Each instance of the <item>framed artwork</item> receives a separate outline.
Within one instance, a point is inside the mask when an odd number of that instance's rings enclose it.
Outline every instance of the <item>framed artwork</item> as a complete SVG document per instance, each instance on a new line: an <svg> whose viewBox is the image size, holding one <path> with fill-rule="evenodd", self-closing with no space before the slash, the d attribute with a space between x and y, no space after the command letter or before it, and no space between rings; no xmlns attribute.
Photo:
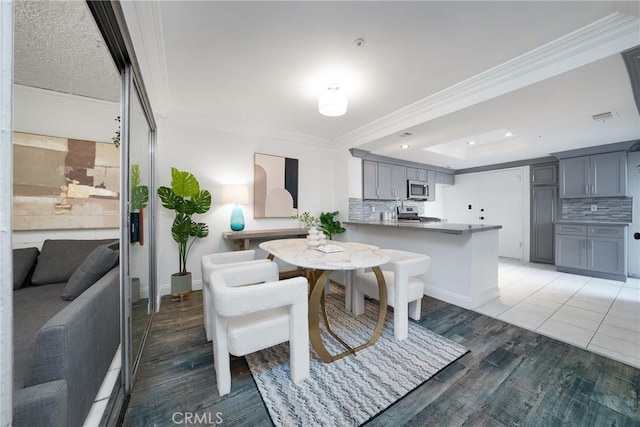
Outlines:
<svg viewBox="0 0 640 427"><path fill-rule="evenodd" d="M81 229L86 228L119 228L119 150L112 144L13 132L13 230Z"/></svg>
<svg viewBox="0 0 640 427"><path fill-rule="evenodd" d="M255 153L254 160L254 218L263 218L290 217L298 212L298 159L289 158L267 154Z"/></svg>

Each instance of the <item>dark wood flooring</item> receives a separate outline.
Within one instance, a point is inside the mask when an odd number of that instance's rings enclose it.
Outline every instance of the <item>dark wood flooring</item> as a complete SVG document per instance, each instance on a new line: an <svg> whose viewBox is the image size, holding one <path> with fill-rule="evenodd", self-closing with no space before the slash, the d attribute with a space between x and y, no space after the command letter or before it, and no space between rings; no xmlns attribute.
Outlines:
<svg viewBox="0 0 640 427"><path fill-rule="evenodd" d="M640 426L640 370L621 363L471 311L430 298L424 297L421 325L466 346L470 352L409 394L367 424L374 426ZM213 424L222 419L222 425L268 426L272 424L244 358L232 358L232 393L221 399L217 394L210 343L206 342L202 321L201 293L195 292L190 300L181 303L163 299L160 312L154 318L124 422L125 426L153 426L174 425L174 421L186 424L183 413L198 413L202 424Z"/></svg>

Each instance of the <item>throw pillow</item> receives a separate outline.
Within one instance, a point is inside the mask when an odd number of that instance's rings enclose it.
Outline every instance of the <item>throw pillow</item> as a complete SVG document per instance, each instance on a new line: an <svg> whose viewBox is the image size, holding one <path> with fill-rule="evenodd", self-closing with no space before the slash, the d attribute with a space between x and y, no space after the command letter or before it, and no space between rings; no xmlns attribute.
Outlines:
<svg viewBox="0 0 640 427"><path fill-rule="evenodd" d="M106 246L98 246L89 254L85 260L72 275L66 285L61 295L62 299L70 301L76 298L92 285L113 267L118 256L118 252L114 251Z"/></svg>
<svg viewBox="0 0 640 427"><path fill-rule="evenodd" d="M36 261L38 257L39 251L36 247L16 249L13 250L13 290L19 289L30 282L29 277L33 272L36 265Z"/></svg>
<svg viewBox="0 0 640 427"><path fill-rule="evenodd" d="M32 278L32 284L37 285L42 285L67 282L71 276L83 262L89 253L98 246L113 243L115 239L101 240L71 240L45 240Z"/></svg>

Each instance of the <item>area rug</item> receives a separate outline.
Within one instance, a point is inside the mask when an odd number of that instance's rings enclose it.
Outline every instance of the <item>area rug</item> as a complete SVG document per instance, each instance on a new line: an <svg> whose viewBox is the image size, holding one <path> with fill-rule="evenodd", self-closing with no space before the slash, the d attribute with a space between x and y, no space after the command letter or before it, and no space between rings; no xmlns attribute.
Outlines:
<svg viewBox="0 0 640 427"><path fill-rule="evenodd" d="M383 332L376 344L357 353L329 364L322 362L315 352L311 351L311 376L297 386L291 381L289 365L289 347L287 342L246 356L249 367L273 422L277 426L358 426L372 418L469 351L460 345L409 321L409 338L404 341L396 341L393 335L392 313L388 313ZM377 301L365 301L366 313L361 316L353 316L344 312L344 297L342 288L332 285L331 292L327 297L327 309L333 330L350 345L356 345L367 341L374 326L378 308ZM323 329L323 339L328 350L334 355L344 349Z"/></svg>

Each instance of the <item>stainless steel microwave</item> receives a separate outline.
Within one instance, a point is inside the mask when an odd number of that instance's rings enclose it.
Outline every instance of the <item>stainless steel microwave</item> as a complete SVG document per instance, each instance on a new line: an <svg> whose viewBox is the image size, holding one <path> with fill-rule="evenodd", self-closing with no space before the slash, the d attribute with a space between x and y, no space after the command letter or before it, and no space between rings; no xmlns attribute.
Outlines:
<svg viewBox="0 0 640 427"><path fill-rule="evenodd" d="M424 201L432 200L430 184L424 181L408 180L407 183L407 193L409 199L420 200L426 200Z"/></svg>

